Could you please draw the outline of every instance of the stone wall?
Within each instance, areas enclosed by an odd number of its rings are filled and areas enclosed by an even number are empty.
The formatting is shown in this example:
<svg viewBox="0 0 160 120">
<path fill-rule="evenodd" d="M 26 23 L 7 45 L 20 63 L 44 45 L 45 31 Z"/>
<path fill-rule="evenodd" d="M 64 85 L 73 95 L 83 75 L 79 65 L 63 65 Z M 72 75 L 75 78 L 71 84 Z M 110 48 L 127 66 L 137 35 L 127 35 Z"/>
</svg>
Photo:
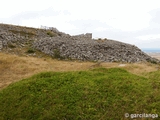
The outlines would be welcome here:
<svg viewBox="0 0 160 120">
<path fill-rule="evenodd" d="M 41 29 L 50 30 L 58 33 L 60 31 L 58 29 L 54 27 L 49 27 L 40 25 L 42 26 L 40 27 Z"/>
<path fill-rule="evenodd" d="M 87 34 L 83 34 L 72 36 L 73 38 L 78 39 L 87 40 L 91 40 L 92 38 L 92 33 L 85 33 Z"/>
</svg>

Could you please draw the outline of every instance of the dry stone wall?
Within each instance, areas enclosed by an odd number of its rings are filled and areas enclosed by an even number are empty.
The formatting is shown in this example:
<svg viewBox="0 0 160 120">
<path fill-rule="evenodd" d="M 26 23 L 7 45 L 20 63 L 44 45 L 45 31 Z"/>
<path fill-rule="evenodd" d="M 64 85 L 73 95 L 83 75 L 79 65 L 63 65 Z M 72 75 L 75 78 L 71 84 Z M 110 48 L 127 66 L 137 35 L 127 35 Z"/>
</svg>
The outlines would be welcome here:
<svg viewBox="0 0 160 120">
<path fill-rule="evenodd" d="M 151 57 L 146 54 L 143 52 L 137 47 L 136 46 L 120 42 L 113 40 L 96 40 L 92 39 L 92 34 L 90 33 L 73 36 L 60 32 L 54 33 L 57 35 L 52 37 L 51 38 L 52 31 L 47 31 L 44 29 L 37 29 L 24 27 L 9 25 L 0 24 L 0 51 L 4 48 L 8 49 L 9 44 L 19 44 L 20 46 L 24 46 L 23 44 L 30 42 L 33 48 L 38 50 L 44 53 L 57 58 L 70 59 L 76 59 L 84 61 L 94 61 L 115 62 L 131 62 L 148 61 L 156 63 L 159 63 L 159 60 Z"/>
</svg>

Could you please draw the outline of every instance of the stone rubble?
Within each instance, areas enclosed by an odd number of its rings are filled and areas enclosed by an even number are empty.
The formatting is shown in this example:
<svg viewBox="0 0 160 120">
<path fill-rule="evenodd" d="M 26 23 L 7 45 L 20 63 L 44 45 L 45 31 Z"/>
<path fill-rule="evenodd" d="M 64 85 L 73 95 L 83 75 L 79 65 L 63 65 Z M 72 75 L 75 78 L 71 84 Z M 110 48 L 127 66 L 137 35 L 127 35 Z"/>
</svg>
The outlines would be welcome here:
<svg viewBox="0 0 160 120">
<path fill-rule="evenodd" d="M 90 33 L 79 35 L 73 36 L 57 31 L 50 31 L 48 32 L 53 32 L 55 36 L 54 37 L 50 37 L 46 30 L 40 29 L 23 27 L 11 25 L 0 24 L 0 49 L 7 48 L 10 43 L 14 43 L 19 44 L 23 47 L 25 46 L 24 44 L 28 42 L 31 42 L 33 48 L 38 50 L 44 53 L 54 57 L 59 57 L 65 59 L 75 59 L 85 61 L 93 61 L 114 62 L 124 62 L 133 63 L 143 61 L 147 61 L 155 63 L 160 63 L 160 61 L 157 59 L 151 57 L 142 51 L 137 47 L 133 45 L 128 44 L 113 40 L 106 39 L 104 40 L 98 40 L 92 39 L 92 34 Z"/>
<path fill-rule="evenodd" d="M 34 48 L 35 48 L 43 52 L 52 56 L 56 55 L 55 54 L 55 51 L 58 51 L 61 57 L 64 58 L 68 58 L 81 60 L 86 61 L 95 61 L 114 62 L 127 62 L 132 63 L 142 61 L 149 61 L 158 62 L 158 60 L 153 58 L 152 58 L 143 52 L 137 47 L 133 45 L 127 44 L 120 42 L 112 40 L 99 41 L 97 40 L 90 40 L 76 39 L 76 40 L 71 37 L 71 38 L 54 37 L 52 38 L 44 38 L 34 42 L 33 44 Z"/>
<path fill-rule="evenodd" d="M 3 47 L 3 45 L 1 44 L 3 44 L 1 40 L 0 43 L 0 51 Z"/>
</svg>

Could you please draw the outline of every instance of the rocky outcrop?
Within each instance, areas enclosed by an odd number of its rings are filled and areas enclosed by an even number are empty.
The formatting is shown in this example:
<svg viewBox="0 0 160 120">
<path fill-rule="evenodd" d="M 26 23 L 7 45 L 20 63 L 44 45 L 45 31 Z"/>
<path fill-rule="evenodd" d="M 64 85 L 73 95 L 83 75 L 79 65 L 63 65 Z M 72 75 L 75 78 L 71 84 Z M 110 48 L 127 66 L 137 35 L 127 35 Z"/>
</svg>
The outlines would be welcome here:
<svg viewBox="0 0 160 120">
<path fill-rule="evenodd" d="M 94 61 L 115 62 L 127 62 L 132 63 L 142 61 L 147 61 L 155 63 L 159 63 L 159 60 L 156 59 L 149 56 L 142 51 L 137 47 L 133 45 L 128 44 L 113 40 L 106 39 L 104 40 L 99 39 L 99 40 L 92 39 L 92 34 L 85 34 L 73 36 L 64 33 L 57 30 L 53 30 L 39 29 L 25 27 L 17 26 L 10 25 L 0 24 L 0 49 L 6 48 L 7 49 L 9 45 L 16 44 L 21 44 L 21 46 L 26 43 L 30 42 L 33 48 L 56 58 L 71 59 L 76 59 L 86 61 Z"/>
</svg>

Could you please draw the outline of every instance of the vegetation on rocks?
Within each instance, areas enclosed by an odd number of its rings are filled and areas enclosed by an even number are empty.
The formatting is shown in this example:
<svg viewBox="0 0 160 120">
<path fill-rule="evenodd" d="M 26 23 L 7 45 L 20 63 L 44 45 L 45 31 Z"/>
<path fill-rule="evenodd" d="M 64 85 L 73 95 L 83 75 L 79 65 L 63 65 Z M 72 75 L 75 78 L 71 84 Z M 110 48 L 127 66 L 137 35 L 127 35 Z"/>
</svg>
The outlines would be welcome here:
<svg viewBox="0 0 160 120">
<path fill-rule="evenodd" d="M 27 51 L 27 53 L 35 53 L 35 50 L 33 48 L 29 48 Z"/>
<path fill-rule="evenodd" d="M 9 43 L 8 46 L 10 48 L 16 48 L 16 45 L 12 43 Z"/>
<path fill-rule="evenodd" d="M 118 41 L 106 39 L 103 39 L 99 38 L 98 40 L 92 39 L 92 33 L 83 34 L 81 35 L 71 36 L 71 35 L 60 32 L 55 29 L 49 30 L 51 29 L 39 29 L 12 25 L 0 24 L 0 45 L 0 49 L 8 48 L 7 47 L 9 43 L 24 44 L 28 42 L 29 41 L 31 41 L 31 44 L 34 49 L 38 50 L 48 55 L 53 56 L 54 56 L 54 54 L 53 50 L 58 49 L 59 49 L 61 58 L 62 57 L 68 59 L 68 58 L 81 60 L 84 61 L 94 61 L 115 62 L 124 62 L 133 63 L 143 61 L 147 61 L 155 63 L 160 63 L 160 61 L 147 55 L 137 47 L 136 46 L 125 43 Z"/>
<path fill-rule="evenodd" d="M 50 31 L 47 31 L 47 35 L 49 35 L 51 37 L 55 37 L 56 35 L 56 34 Z"/>
</svg>

